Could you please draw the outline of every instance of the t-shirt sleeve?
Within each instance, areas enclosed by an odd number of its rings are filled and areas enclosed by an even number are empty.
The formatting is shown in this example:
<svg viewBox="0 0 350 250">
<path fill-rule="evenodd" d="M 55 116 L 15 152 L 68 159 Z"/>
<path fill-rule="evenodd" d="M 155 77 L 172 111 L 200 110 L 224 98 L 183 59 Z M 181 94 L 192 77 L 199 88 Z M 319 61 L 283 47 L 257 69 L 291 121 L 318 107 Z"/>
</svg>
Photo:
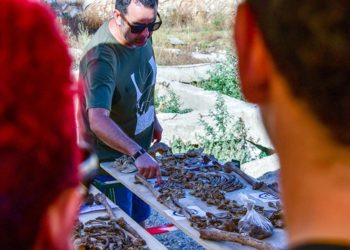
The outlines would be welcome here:
<svg viewBox="0 0 350 250">
<path fill-rule="evenodd" d="M 102 108 L 106 109 L 111 110 L 112 100 L 113 96 L 116 86 L 114 74 L 114 70 L 113 63 L 116 63 L 112 56 L 105 51 L 102 54 L 100 50 L 97 56 L 95 56 L 89 60 L 86 66 L 86 70 L 84 78 L 86 87 L 86 108 Z"/>
</svg>

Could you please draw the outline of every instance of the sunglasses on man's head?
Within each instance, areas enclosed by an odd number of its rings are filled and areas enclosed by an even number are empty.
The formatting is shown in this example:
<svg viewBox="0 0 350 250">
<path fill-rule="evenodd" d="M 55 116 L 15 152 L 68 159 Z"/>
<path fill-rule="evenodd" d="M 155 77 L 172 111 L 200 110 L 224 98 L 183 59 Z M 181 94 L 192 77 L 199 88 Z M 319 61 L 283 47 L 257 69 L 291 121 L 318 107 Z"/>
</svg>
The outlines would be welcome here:
<svg viewBox="0 0 350 250">
<path fill-rule="evenodd" d="M 162 23 L 161 17 L 160 16 L 158 12 L 157 11 L 157 16 L 159 19 L 159 21 L 157 23 L 155 19 L 155 21 L 148 24 L 133 24 L 129 23 L 129 22 L 123 14 L 121 15 L 122 17 L 126 22 L 130 28 L 131 32 L 132 33 L 137 34 L 142 33 L 145 28 L 148 28 L 149 33 L 150 32 L 155 31 L 159 29 Z"/>
</svg>

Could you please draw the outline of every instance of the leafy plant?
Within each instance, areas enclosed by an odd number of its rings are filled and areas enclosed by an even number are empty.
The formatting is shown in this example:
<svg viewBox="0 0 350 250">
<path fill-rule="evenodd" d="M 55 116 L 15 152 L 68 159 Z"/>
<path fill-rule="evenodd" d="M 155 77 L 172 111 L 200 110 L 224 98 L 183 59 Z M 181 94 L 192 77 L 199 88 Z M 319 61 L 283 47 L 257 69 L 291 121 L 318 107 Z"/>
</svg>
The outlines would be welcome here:
<svg viewBox="0 0 350 250">
<path fill-rule="evenodd" d="M 198 145 L 194 145 L 189 142 L 185 142 L 180 139 L 181 138 L 177 138 L 170 142 L 170 147 L 172 148 L 172 152 L 175 153 L 180 153 L 185 152 L 187 151 L 195 148 L 199 146 Z"/>
<path fill-rule="evenodd" d="M 237 61 L 235 57 L 231 54 L 229 54 L 226 61 L 217 65 L 213 71 L 209 72 L 210 76 L 209 80 L 206 80 L 198 83 L 198 86 L 203 88 L 207 90 L 211 90 L 218 91 L 219 93 L 227 95 L 238 99 L 243 100 L 243 97 L 240 88 L 239 84 L 239 80 L 237 72 Z"/>
<path fill-rule="evenodd" d="M 175 93 L 173 90 L 169 90 L 169 95 L 167 96 L 157 96 L 156 94 L 155 101 L 155 106 L 159 112 L 168 113 L 172 113 L 183 114 L 188 113 L 192 111 L 192 109 L 181 109 L 182 103 L 180 103 L 179 98 Z"/>
<path fill-rule="evenodd" d="M 228 161 L 237 160 L 241 162 L 242 164 L 256 159 L 262 158 L 270 154 L 267 150 L 270 150 L 254 142 L 254 140 L 248 136 L 246 127 L 244 122 L 241 118 L 235 119 L 229 115 L 224 99 L 222 95 L 218 95 L 216 101 L 214 110 L 210 110 L 209 115 L 210 120 L 204 120 L 203 117 L 199 119 L 199 125 L 203 127 L 205 134 L 196 136 L 198 140 L 195 144 L 189 142 L 185 142 L 179 138 L 174 139 L 170 144 L 171 147 L 174 153 L 182 152 L 199 147 L 204 149 L 205 153 L 213 155 L 221 161 Z"/>
<path fill-rule="evenodd" d="M 213 155 L 222 161 L 229 161 L 233 159 L 238 160 L 242 163 L 254 160 L 259 158 L 260 151 L 248 141 L 253 141 L 247 134 L 247 130 L 243 121 L 241 118 L 235 120 L 229 114 L 222 95 L 218 95 L 215 106 L 215 110 L 209 112 L 209 116 L 211 119 L 211 123 L 207 122 L 202 117 L 199 121 L 200 126 L 204 127 L 205 135 L 203 136 L 198 136 L 199 145 L 204 148 L 205 152 Z"/>
<path fill-rule="evenodd" d="M 249 138 L 245 124 L 241 118 L 235 119 L 229 115 L 224 99 L 221 95 L 218 95 L 215 105 L 215 109 L 209 112 L 210 121 L 206 121 L 202 118 L 199 119 L 199 125 L 204 128 L 205 134 L 203 135 L 197 135 L 198 143 L 192 144 L 189 142 L 185 142 L 179 138 L 174 139 L 170 144 L 171 147 L 174 153 L 183 152 L 195 148 L 204 148 L 205 153 L 213 155 L 221 161 L 225 162 L 226 161 L 239 160 L 242 164 L 244 163 L 264 157 L 270 154 L 266 151 L 262 150 L 260 145 L 253 142 L 252 138 Z"/>
</svg>

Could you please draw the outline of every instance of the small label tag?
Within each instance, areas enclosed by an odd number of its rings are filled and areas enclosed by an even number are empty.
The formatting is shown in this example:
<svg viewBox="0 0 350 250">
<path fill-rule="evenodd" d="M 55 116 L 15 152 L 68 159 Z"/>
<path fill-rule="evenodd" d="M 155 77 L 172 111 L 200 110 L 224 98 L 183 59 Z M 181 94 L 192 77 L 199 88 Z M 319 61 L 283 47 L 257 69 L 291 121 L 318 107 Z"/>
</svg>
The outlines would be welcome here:
<svg viewBox="0 0 350 250">
<path fill-rule="evenodd" d="M 264 192 L 258 192 L 254 193 L 250 193 L 249 196 L 251 196 L 255 198 L 256 199 L 266 201 L 277 201 L 281 200 L 277 197 L 271 194 Z"/>
<path fill-rule="evenodd" d="M 183 215 L 176 212 L 172 210 L 168 209 L 169 210 L 164 210 L 164 211 L 167 215 L 175 220 L 182 220 L 187 218 Z M 206 213 L 197 206 L 191 206 L 187 207 L 191 212 L 194 215 L 202 216 L 206 216 Z"/>
<path fill-rule="evenodd" d="M 82 214 L 98 211 L 101 211 L 106 210 L 104 206 L 105 205 L 94 205 L 90 206 L 88 205 L 84 205 L 86 206 L 81 206 L 80 209 L 79 213 Z M 114 203 L 108 200 L 107 201 L 108 203 L 112 209 L 118 208 L 118 206 Z"/>
<path fill-rule="evenodd" d="M 197 206 L 188 206 L 188 209 L 192 210 L 190 211 L 193 212 L 194 215 L 202 216 L 206 216 L 206 212 L 202 210 L 202 209 Z"/>
</svg>

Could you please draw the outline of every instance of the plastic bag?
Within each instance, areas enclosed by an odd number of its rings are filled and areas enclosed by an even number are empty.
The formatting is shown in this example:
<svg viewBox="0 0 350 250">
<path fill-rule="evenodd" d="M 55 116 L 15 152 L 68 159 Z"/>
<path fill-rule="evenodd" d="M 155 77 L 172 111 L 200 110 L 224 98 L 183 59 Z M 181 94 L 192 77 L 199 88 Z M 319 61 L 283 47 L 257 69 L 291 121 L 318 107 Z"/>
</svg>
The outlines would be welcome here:
<svg viewBox="0 0 350 250">
<path fill-rule="evenodd" d="M 245 205 L 247 209 L 247 211 L 245 215 L 241 218 L 238 224 L 238 228 L 240 233 L 246 235 L 248 235 L 254 238 L 259 239 L 263 239 L 269 237 L 273 234 L 273 226 L 272 224 L 267 218 L 255 211 L 254 206 L 254 201 L 248 199 L 248 198 L 249 197 L 241 195 L 243 196 L 242 200 L 246 203 Z"/>
</svg>

